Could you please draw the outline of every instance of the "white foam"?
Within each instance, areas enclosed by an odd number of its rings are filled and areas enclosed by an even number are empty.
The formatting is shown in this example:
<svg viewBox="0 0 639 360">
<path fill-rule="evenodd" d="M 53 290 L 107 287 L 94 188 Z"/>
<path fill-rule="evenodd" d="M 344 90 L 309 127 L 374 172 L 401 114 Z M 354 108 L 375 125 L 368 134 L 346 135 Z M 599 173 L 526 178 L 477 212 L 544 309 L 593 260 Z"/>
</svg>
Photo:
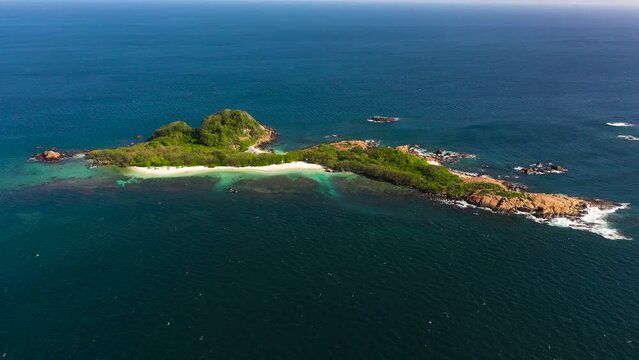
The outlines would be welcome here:
<svg viewBox="0 0 639 360">
<path fill-rule="evenodd" d="M 607 122 L 606 125 L 616 127 L 633 127 L 634 125 L 635 124 L 623 122 Z"/>
<path fill-rule="evenodd" d="M 630 141 L 639 141 L 639 137 L 631 135 L 619 135 L 616 137 L 621 138 Z"/>
<path fill-rule="evenodd" d="M 560 217 L 549 219 L 538 218 L 529 213 L 517 212 L 516 215 L 523 215 L 532 220 L 538 223 L 545 224 L 552 226 L 569 228 L 582 231 L 588 231 L 599 235 L 608 240 L 630 240 L 632 239 L 624 235 L 616 229 L 612 228 L 607 221 L 608 216 L 620 210 L 626 209 L 630 206 L 627 202 L 616 206 L 607 208 L 594 206 L 589 206 L 584 215 L 578 218 L 572 218 Z M 494 213 L 500 213 L 488 208 L 479 207 L 460 200 L 442 200 L 443 203 L 450 204 L 462 208 L 472 208 L 485 210 Z"/>
<path fill-rule="evenodd" d="M 594 206 L 589 206 L 584 215 L 578 218 L 563 218 L 563 217 L 548 219 L 541 219 L 530 216 L 534 221 L 541 223 L 547 223 L 548 225 L 560 227 L 566 227 L 578 230 L 588 231 L 599 235 L 610 240 L 631 240 L 616 229 L 612 228 L 606 220 L 608 216 L 619 210 L 622 210 L 628 208 L 629 204 L 625 203 L 614 207 L 605 208 Z"/>
</svg>

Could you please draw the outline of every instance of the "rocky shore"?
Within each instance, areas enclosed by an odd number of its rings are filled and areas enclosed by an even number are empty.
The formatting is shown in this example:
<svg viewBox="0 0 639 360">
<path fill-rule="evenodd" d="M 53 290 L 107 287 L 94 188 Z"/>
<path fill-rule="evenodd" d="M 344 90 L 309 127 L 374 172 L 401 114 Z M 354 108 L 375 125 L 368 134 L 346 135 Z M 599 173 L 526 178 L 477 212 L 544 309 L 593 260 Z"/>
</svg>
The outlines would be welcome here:
<svg viewBox="0 0 639 360">
<path fill-rule="evenodd" d="M 255 144 L 253 146 L 258 149 L 264 149 L 264 147 L 275 142 L 277 140 L 278 134 L 275 130 L 269 127 L 260 124 L 261 128 L 265 131 L 265 134 L 257 140 Z"/>
<path fill-rule="evenodd" d="M 519 196 L 505 196 L 498 194 L 478 191 L 463 200 L 472 205 L 503 213 L 524 213 L 529 214 L 537 218 L 548 219 L 559 217 L 576 218 L 583 216 L 590 206 L 602 209 L 609 209 L 619 205 L 613 203 L 597 200 L 591 200 L 559 194 L 551 194 L 526 192 L 524 186 L 490 177 L 486 175 L 479 175 L 474 173 L 464 172 L 448 169 L 454 174 L 458 176 L 466 183 L 484 183 L 497 185 L 505 190 L 514 192 Z M 407 145 L 396 148 L 403 152 L 425 159 L 430 162 L 442 162 L 442 156 L 435 156 L 431 153 L 420 151 L 419 147 Z M 542 173 L 547 172 L 563 172 L 567 170 L 562 167 L 550 164 L 546 165 L 540 163 L 531 165 L 534 171 Z M 441 150 L 438 154 L 447 154 Z M 465 158 L 459 156 L 454 159 Z"/>
<path fill-rule="evenodd" d="M 472 159 L 477 157 L 476 155 L 468 153 L 462 153 L 446 150 L 440 149 L 433 151 L 428 151 L 422 148 L 418 145 L 404 145 L 396 148 L 399 150 L 406 153 L 415 155 L 425 159 L 431 163 L 436 164 L 448 164 L 457 162 L 463 159 Z"/>
<path fill-rule="evenodd" d="M 353 148 L 370 149 L 374 148 L 379 146 L 379 142 L 374 140 L 345 140 L 341 141 L 334 142 L 327 144 L 339 150 L 343 151 L 348 150 Z M 310 147 L 313 148 L 318 147 L 316 146 L 318 145 Z"/>
<path fill-rule="evenodd" d="M 59 151 L 53 147 L 52 149 L 46 150 L 33 155 L 31 159 L 42 162 L 52 163 L 77 156 L 86 152 L 87 151 Z"/>
<path fill-rule="evenodd" d="M 596 199 L 588 199 L 560 194 L 535 193 L 523 191 L 524 188 L 519 185 L 490 177 L 485 175 L 469 175 L 469 173 L 463 173 L 456 171 L 450 171 L 462 178 L 464 182 L 479 182 L 496 184 L 504 189 L 516 192 L 520 196 L 512 197 L 503 196 L 498 194 L 478 192 L 474 193 L 464 200 L 468 203 L 481 208 L 486 208 L 496 212 L 507 213 L 525 213 L 541 219 L 550 219 L 559 217 L 572 218 L 578 218 L 584 216 L 589 208 L 593 207 L 603 210 L 611 209 L 620 206 L 620 204 Z"/>
</svg>

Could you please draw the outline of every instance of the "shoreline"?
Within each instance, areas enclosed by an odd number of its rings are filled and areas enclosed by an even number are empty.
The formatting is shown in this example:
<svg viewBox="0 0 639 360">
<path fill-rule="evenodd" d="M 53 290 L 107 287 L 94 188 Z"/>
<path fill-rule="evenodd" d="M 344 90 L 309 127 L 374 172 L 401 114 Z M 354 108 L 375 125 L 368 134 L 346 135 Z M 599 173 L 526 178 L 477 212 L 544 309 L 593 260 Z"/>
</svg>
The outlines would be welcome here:
<svg viewBox="0 0 639 360">
<path fill-rule="evenodd" d="M 533 222 L 550 226 L 589 232 L 600 236 L 608 240 L 634 240 L 617 229 L 611 227 L 608 221 L 608 217 L 619 211 L 629 208 L 630 203 L 619 203 L 606 207 L 598 206 L 594 204 L 589 204 L 582 215 L 576 216 L 560 216 L 549 218 L 542 218 L 536 217 L 529 213 L 518 211 L 510 214 L 524 217 Z M 492 209 L 472 204 L 462 200 L 440 200 L 441 203 L 452 205 L 463 209 L 470 208 L 486 211 L 496 214 L 509 214 Z"/>
<path fill-rule="evenodd" d="M 176 167 L 172 166 L 158 167 L 139 167 L 133 166 L 125 168 L 126 174 L 141 178 L 155 178 L 178 177 L 184 177 L 209 174 L 212 173 L 249 173 L 272 174 L 276 174 L 301 171 L 308 172 L 326 172 L 325 168 L 320 165 L 299 161 L 288 163 L 278 164 L 263 166 L 248 166 L 244 167 L 222 166 L 213 167 L 199 166 L 194 166 Z"/>
</svg>

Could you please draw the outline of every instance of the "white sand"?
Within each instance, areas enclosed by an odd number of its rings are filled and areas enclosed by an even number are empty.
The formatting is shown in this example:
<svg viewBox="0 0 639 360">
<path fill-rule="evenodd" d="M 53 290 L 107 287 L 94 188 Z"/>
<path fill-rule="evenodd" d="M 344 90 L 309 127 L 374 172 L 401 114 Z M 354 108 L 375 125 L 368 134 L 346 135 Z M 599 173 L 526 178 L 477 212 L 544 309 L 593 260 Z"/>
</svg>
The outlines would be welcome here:
<svg viewBox="0 0 639 360">
<path fill-rule="evenodd" d="M 320 165 L 303 162 L 288 163 L 254 167 L 255 166 L 239 167 L 222 166 L 214 167 L 199 166 L 183 167 L 127 167 L 129 175 L 143 178 L 164 177 L 181 177 L 220 172 L 234 172 L 257 173 L 278 173 L 300 171 L 325 171 L 325 169 Z"/>
</svg>

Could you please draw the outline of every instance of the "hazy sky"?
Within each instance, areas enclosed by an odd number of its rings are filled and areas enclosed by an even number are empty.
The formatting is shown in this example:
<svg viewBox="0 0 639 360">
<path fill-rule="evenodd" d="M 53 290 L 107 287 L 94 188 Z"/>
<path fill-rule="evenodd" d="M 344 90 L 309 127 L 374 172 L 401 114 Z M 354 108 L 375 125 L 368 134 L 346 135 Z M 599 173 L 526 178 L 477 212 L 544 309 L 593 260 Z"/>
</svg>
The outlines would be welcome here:
<svg viewBox="0 0 639 360">
<path fill-rule="evenodd" d="M 18 0 L 0 0 L 0 3 L 5 2 L 38 2 L 43 3 L 66 2 L 75 2 L 79 3 L 94 2 L 143 2 L 147 3 L 158 2 L 166 3 L 167 2 L 177 3 L 184 2 L 251 2 L 256 3 L 265 2 L 279 2 L 302 3 L 306 2 L 345 3 L 382 3 L 391 4 L 395 3 L 434 4 L 484 4 L 488 5 L 495 4 L 522 5 L 565 6 L 586 6 L 590 5 L 605 6 L 635 6 L 639 7 L 639 0 Z"/>
<path fill-rule="evenodd" d="M 563 5 L 612 5 L 639 5 L 639 0 L 289 0 L 287 1 L 306 2 L 366 2 L 389 3 L 403 2 L 420 3 L 461 3 L 484 4 L 518 4 Z"/>
<path fill-rule="evenodd" d="M 505 4 L 514 5 L 518 4 L 525 5 L 538 5 L 571 6 L 586 5 L 609 6 L 639 6 L 639 0 L 260 0 L 262 1 L 311 2 L 333 2 L 356 3 L 399 3 L 450 4 L 456 3 L 465 4 Z M 202 1 L 216 1 L 214 0 L 199 0 Z M 255 2 L 261 2 L 259 0 Z"/>
</svg>

